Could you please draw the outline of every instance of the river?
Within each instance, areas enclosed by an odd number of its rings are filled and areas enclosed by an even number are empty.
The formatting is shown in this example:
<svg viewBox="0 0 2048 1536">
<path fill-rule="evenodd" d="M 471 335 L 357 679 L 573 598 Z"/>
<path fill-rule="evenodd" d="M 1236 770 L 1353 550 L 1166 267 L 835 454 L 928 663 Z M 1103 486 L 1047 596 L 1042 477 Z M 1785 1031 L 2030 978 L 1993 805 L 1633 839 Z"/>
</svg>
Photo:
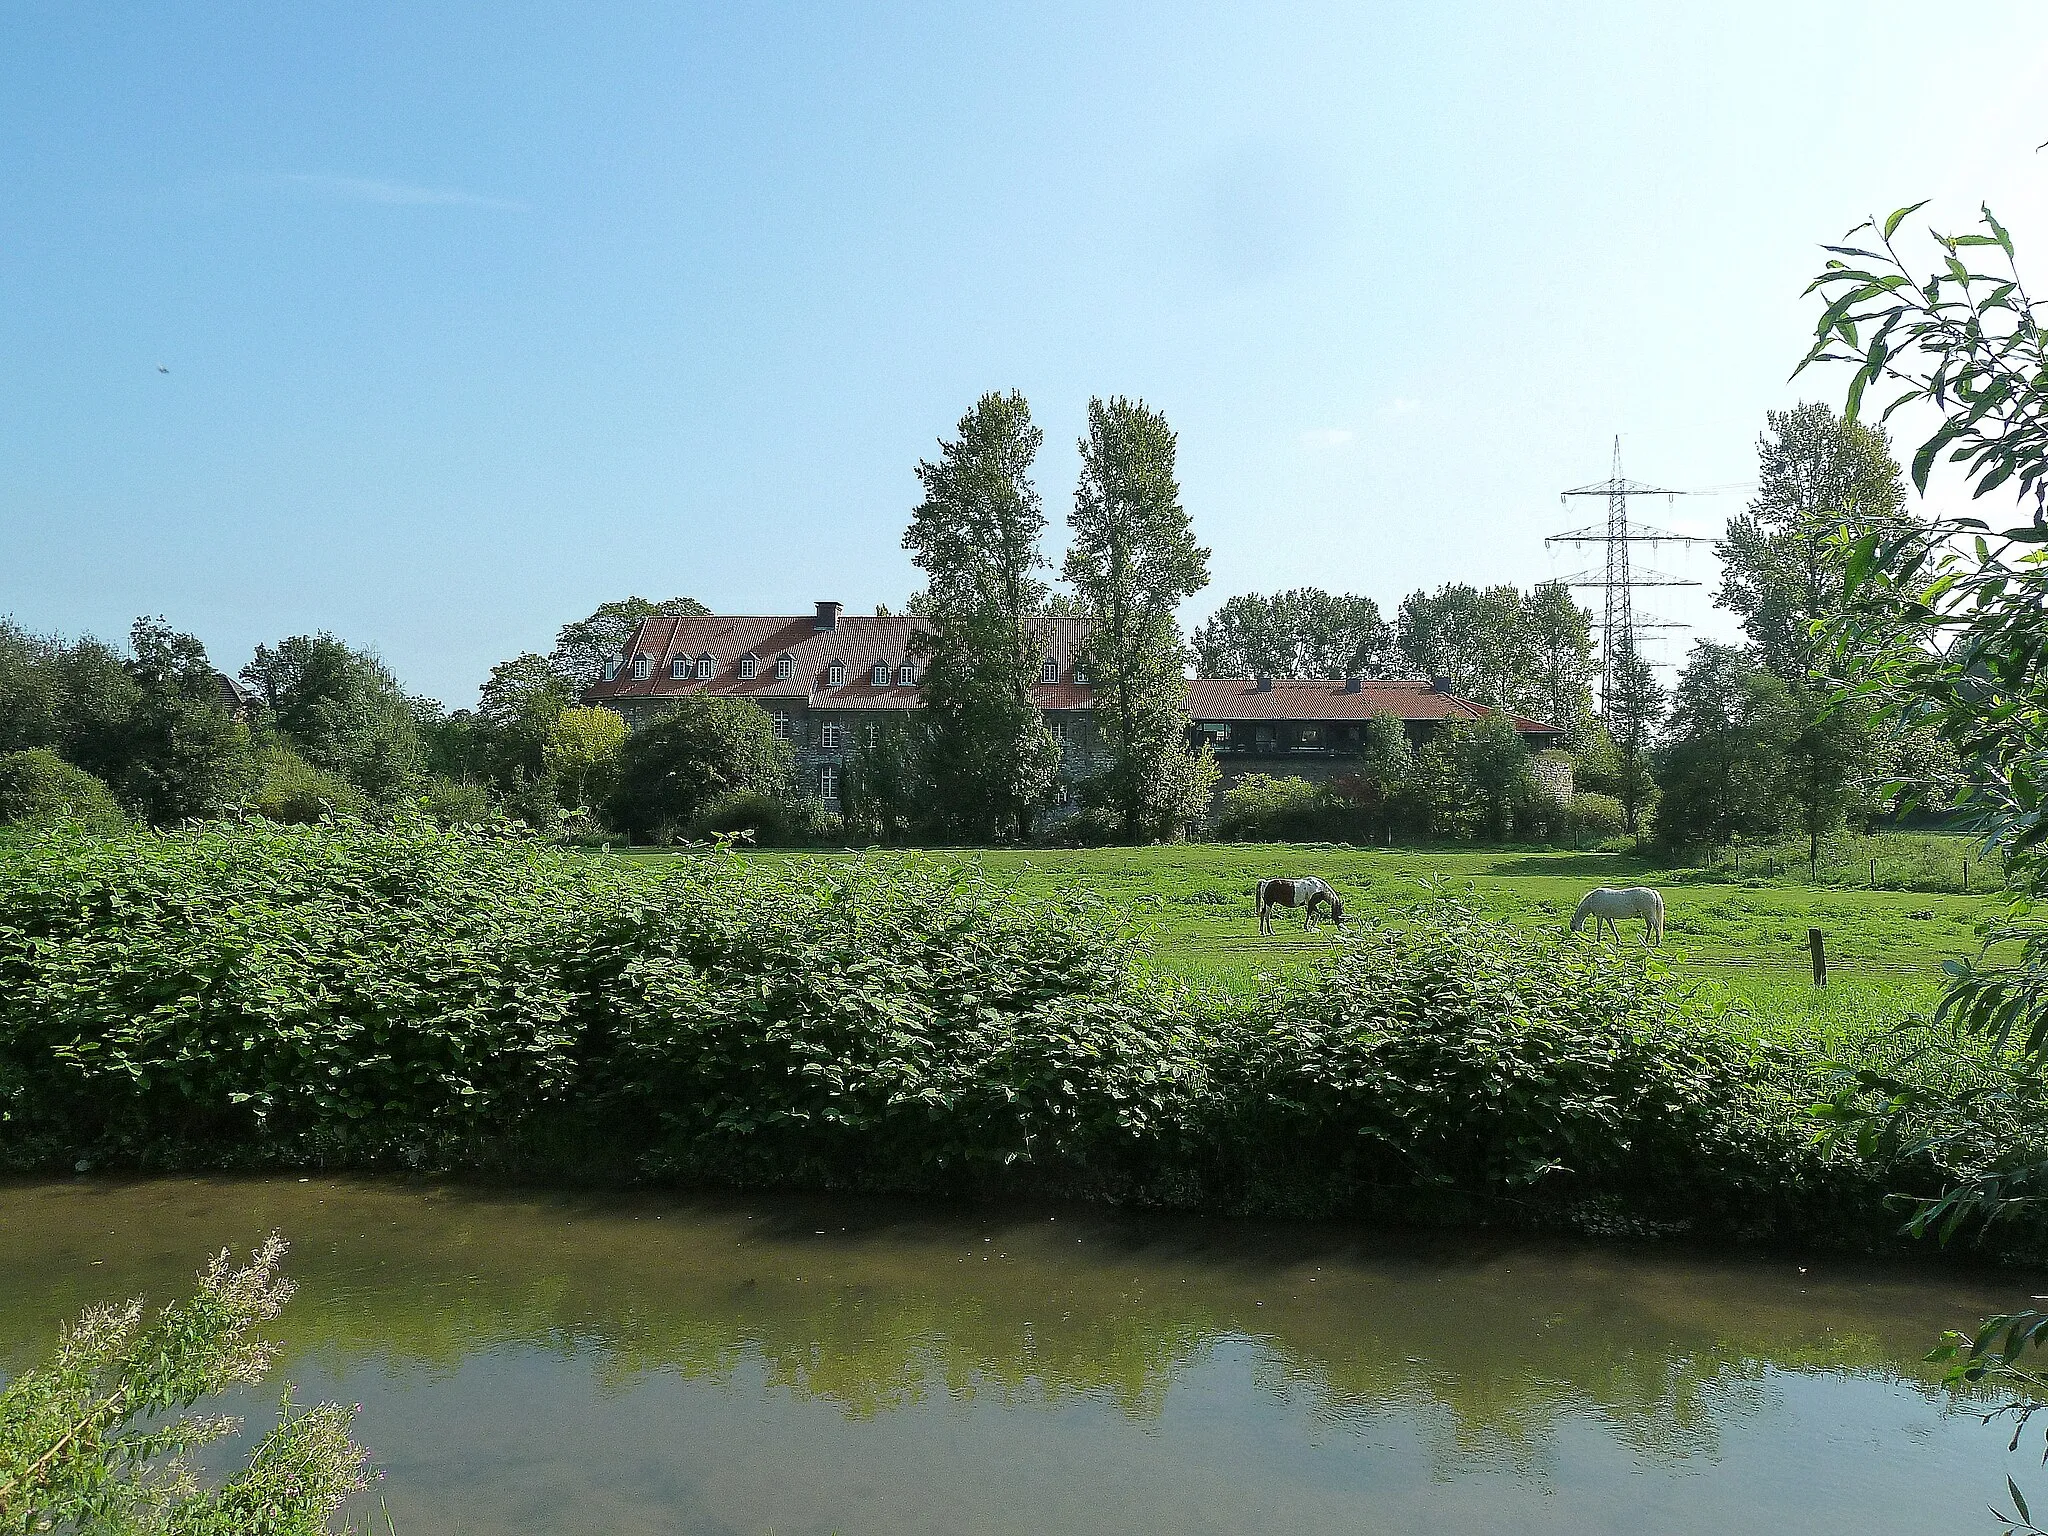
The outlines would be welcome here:
<svg viewBox="0 0 2048 1536">
<path fill-rule="evenodd" d="M 285 1178 L 0 1184 L 0 1371 L 16 1369 L 48 1344 L 58 1323 L 93 1301 L 180 1292 L 210 1250 L 284 1232 L 299 1294 L 272 1330 L 300 1399 L 361 1402 L 360 1434 L 386 1475 L 377 1492 L 402 1536 L 491 1533 L 1239 1532 L 1988 1532 L 2007 1474 L 2048 1489 L 2037 1446 L 2008 1457 L 2005 1430 L 1944 1396 L 1919 1358 L 1943 1330 L 2025 1301 L 2033 1281 L 1837 1259 L 1710 1257 L 1651 1248 L 1406 1235 L 1050 1209 L 987 1211 L 890 1202 L 543 1194 Z"/>
</svg>

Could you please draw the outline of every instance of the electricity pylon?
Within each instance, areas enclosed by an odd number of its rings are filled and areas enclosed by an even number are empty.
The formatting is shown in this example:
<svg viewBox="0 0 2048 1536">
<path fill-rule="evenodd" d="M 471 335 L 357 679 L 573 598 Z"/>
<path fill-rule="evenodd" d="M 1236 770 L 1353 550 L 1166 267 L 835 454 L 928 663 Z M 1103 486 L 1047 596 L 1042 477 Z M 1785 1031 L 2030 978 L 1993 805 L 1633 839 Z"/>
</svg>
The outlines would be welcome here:
<svg viewBox="0 0 2048 1536">
<path fill-rule="evenodd" d="M 1623 671 L 1636 654 L 1638 631 L 1651 628 L 1677 628 L 1686 626 L 1635 619 L 1632 594 L 1636 588 L 1700 586 L 1700 582 L 1632 564 L 1628 547 L 1637 543 L 1699 544 L 1708 540 L 1672 533 L 1628 518 L 1628 497 L 1661 495 L 1670 500 L 1687 493 L 1630 481 L 1622 476 L 1619 436 L 1615 438 L 1611 479 L 1563 491 L 1561 501 L 1574 497 L 1604 496 L 1609 504 L 1606 525 L 1591 525 L 1547 538 L 1544 544 L 1605 545 L 1604 571 L 1587 570 L 1562 579 L 1564 585 L 1577 588 L 1601 588 L 1604 592 L 1601 667 L 1601 706 L 1603 717 L 1608 711 Z"/>
</svg>

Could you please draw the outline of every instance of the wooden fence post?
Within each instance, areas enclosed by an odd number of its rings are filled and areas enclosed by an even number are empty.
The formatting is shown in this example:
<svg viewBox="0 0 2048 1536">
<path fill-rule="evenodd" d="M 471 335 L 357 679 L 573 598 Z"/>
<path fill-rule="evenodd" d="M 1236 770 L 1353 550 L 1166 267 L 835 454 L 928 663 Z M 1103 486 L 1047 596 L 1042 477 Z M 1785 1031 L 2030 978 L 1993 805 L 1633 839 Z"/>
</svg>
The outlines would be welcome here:
<svg viewBox="0 0 2048 1536">
<path fill-rule="evenodd" d="M 1810 928 L 1808 938 L 1811 957 L 1813 984 L 1818 987 L 1825 987 L 1827 983 L 1827 973 L 1823 934 L 1820 928 Z"/>
<path fill-rule="evenodd" d="M 1963 893 L 1968 893 L 1969 887 L 1969 860 L 1965 857 L 1962 861 L 1962 879 L 1961 888 Z"/>
</svg>

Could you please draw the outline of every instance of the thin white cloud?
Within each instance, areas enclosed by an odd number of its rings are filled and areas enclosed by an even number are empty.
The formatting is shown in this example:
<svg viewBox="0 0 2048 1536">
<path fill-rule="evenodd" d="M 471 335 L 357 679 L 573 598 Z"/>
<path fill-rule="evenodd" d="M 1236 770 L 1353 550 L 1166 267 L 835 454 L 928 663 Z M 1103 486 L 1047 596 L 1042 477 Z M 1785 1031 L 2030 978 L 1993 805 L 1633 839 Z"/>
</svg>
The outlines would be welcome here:
<svg viewBox="0 0 2048 1536">
<path fill-rule="evenodd" d="M 507 212 L 526 212 L 526 203 L 485 196 L 458 189 L 429 187 L 372 178 L 306 173 L 273 173 L 236 178 L 241 185 L 303 192 L 328 199 L 391 206 L 438 206 L 471 208 Z"/>
<path fill-rule="evenodd" d="M 1339 448 L 1349 444 L 1355 439 L 1355 431 L 1344 428 L 1322 428 L 1303 431 L 1299 436 L 1303 444 L 1317 448 Z"/>
<path fill-rule="evenodd" d="M 1389 400 L 1382 408 L 1382 414 L 1389 417 L 1400 417 L 1414 413 L 1421 408 L 1421 401 L 1415 398 L 1396 396 Z"/>
</svg>

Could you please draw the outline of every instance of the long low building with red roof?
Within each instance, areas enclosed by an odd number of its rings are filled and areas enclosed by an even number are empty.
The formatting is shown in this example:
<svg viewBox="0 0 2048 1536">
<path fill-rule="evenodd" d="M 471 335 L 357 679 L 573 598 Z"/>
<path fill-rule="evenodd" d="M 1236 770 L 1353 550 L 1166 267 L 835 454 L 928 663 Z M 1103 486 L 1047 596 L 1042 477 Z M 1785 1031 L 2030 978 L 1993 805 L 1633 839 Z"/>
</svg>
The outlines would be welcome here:
<svg viewBox="0 0 2048 1536">
<path fill-rule="evenodd" d="M 769 713 L 777 736 L 792 743 L 806 787 L 837 808 L 847 755 L 880 719 L 922 706 L 920 662 L 912 643 L 921 621 L 907 616 L 847 616 L 838 602 L 819 602 L 810 616 L 665 616 L 646 619 L 583 695 L 585 702 L 613 709 L 636 729 L 695 693 L 751 699 Z M 1490 710 L 1452 694 L 1444 681 L 1252 679 L 1193 679 L 1188 688 L 1194 733 L 1214 746 L 1228 782 L 1254 772 L 1336 777 L 1359 751 L 1366 722 L 1382 712 L 1400 718 L 1417 746 L 1446 719 L 1479 719 Z M 1046 620 L 1047 653 L 1033 699 L 1066 749 L 1063 787 L 1092 771 L 1097 760 L 1093 692 L 1080 658 L 1089 630 L 1085 619 Z M 1560 728 L 1517 717 L 1516 729 L 1537 749 L 1561 743 Z"/>
</svg>

